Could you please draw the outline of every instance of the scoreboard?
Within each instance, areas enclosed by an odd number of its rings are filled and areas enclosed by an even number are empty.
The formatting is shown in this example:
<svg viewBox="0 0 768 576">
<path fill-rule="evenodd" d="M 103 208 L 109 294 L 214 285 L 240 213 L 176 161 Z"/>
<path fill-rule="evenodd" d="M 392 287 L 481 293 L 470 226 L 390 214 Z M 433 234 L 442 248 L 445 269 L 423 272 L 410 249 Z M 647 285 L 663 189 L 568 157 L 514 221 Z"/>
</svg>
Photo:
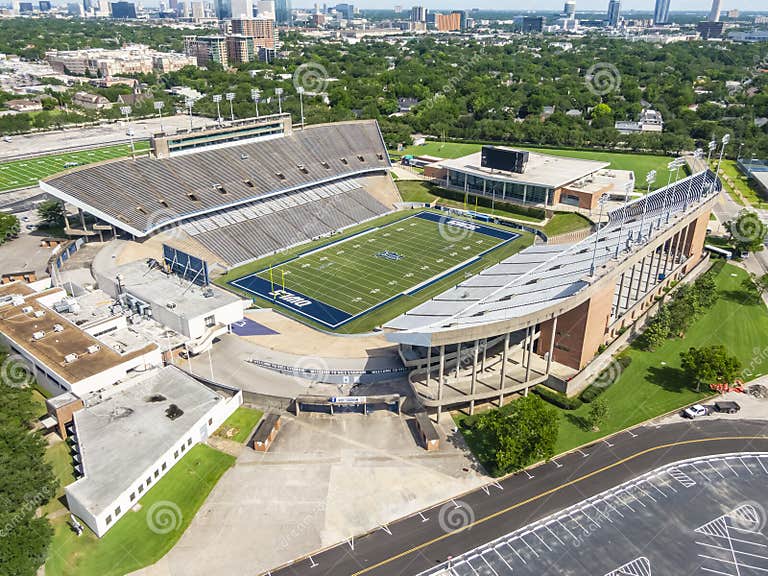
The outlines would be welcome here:
<svg viewBox="0 0 768 576">
<path fill-rule="evenodd" d="M 518 173 L 523 173 L 529 158 L 529 152 L 508 149 L 491 146 L 483 146 L 481 154 L 481 166 L 492 169 Z"/>
</svg>

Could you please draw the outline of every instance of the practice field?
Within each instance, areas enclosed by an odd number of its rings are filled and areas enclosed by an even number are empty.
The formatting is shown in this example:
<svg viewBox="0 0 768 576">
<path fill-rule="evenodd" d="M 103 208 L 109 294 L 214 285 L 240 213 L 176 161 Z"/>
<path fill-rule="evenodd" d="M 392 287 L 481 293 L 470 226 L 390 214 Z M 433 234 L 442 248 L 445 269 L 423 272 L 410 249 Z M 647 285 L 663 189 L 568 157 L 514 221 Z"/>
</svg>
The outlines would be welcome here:
<svg viewBox="0 0 768 576">
<path fill-rule="evenodd" d="M 412 295 L 456 272 L 475 263 L 486 254 L 520 237 L 517 233 L 446 215 L 426 211 L 417 213 L 384 226 L 373 228 L 230 282 L 235 288 L 278 305 L 328 328 L 335 329 L 402 296 Z"/>
<path fill-rule="evenodd" d="M 131 155 L 131 144 L 123 144 L 113 146 L 60 154 L 50 155 L 11 161 L 0 164 L 0 192 L 37 185 L 39 180 L 66 170 L 77 165 L 83 165 Z M 147 150 L 150 145 L 146 142 L 135 142 L 135 151 L 140 152 Z"/>
</svg>

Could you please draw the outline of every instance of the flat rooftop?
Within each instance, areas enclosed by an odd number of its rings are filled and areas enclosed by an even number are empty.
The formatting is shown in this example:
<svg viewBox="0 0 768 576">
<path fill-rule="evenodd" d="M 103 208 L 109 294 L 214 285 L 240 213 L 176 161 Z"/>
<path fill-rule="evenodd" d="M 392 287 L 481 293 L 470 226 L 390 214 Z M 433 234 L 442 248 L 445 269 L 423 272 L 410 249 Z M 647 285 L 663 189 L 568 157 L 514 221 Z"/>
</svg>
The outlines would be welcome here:
<svg viewBox="0 0 768 576">
<path fill-rule="evenodd" d="M 102 402 L 74 413 L 75 428 L 85 477 L 66 487 L 66 494 L 75 498 L 95 515 L 99 514 L 135 482 L 154 463 L 187 435 L 191 428 L 224 398 L 178 368 L 168 366 L 125 383 Z M 172 403 L 184 412 L 173 421 L 166 416 L 166 411 Z"/>
<path fill-rule="evenodd" d="M 170 302 L 175 303 L 174 313 L 190 318 L 208 315 L 224 306 L 241 301 L 240 297 L 215 286 L 208 286 L 209 292 L 213 296 L 205 297 L 203 287 L 196 286 L 176 275 L 170 275 L 156 267 L 150 269 L 144 261 L 135 261 L 118 267 L 116 272 L 123 275 L 123 281 L 126 291 L 145 302 L 163 306 Z"/>
<path fill-rule="evenodd" d="M 61 300 L 66 296 L 62 289 L 52 289 L 37 293 L 22 283 L 16 282 L 0 286 L 0 298 L 5 296 L 20 295 L 24 297 L 24 302 L 15 305 L 11 302 L 0 304 L 0 332 L 26 350 L 51 371 L 70 383 L 75 383 L 105 371 L 157 348 L 154 344 L 148 344 L 127 354 L 122 355 L 106 346 L 61 315 L 40 302 L 40 300 L 58 299 L 56 294 L 61 293 Z M 77 360 L 67 363 L 64 358 L 71 354 L 77 355 Z M 43 338 L 35 339 L 33 335 L 37 333 L 44 333 Z M 33 309 L 29 312 L 23 312 L 28 307 Z M 88 352 L 90 347 L 94 352 Z"/>
<path fill-rule="evenodd" d="M 461 158 L 442 160 L 436 164 L 443 167 L 472 175 L 517 183 L 556 188 L 564 186 L 610 166 L 610 162 L 604 162 L 530 152 L 528 161 L 524 173 L 517 173 L 508 171 L 492 170 L 481 166 L 481 151 Z M 507 147 L 499 147 L 506 150 L 514 150 Z"/>
</svg>

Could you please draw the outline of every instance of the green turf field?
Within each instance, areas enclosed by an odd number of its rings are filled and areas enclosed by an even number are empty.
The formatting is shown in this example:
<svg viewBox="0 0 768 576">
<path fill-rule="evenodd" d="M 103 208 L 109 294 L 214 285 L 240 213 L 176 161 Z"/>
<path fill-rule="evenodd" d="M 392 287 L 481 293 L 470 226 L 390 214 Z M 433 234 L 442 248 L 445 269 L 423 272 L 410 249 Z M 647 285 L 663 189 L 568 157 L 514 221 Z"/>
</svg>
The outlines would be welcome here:
<svg viewBox="0 0 768 576">
<path fill-rule="evenodd" d="M 503 240 L 461 228 L 455 228 L 414 217 L 406 219 L 327 247 L 257 274 L 263 279 L 273 282 L 276 288 L 285 288 L 334 307 L 352 315 L 360 314 L 403 292 L 411 289 L 433 278 L 441 276 L 453 268 L 503 243 Z M 383 256 L 388 251 L 395 260 Z"/>
<path fill-rule="evenodd" d="M 655 187 L 665 186 L 668 173 L 667 166 L 671 159 L 665 156 L 618 152 L 610 152 L 585 150 L 536 148 L 527 146 L 515 147 L 520 149 L 558 156 L 564 156 L 599 161 L 610 162 L 610 168 L 617 170 L 630 170 L 634 172 L 638 189 L 645 189 L 645 175 L 651 170 L 656 170 L 658 175 Z M 412 146 L 397 154 L 428 155 L 443 158 L 457 158 L 477 152 L 481 149 L 481 144 L 476 144 L 449 142 L 428 142 L 423 146 Z"/>
<path fill-rule="evenodd" d="M 69 163 L 77 163 L 78 166 L 131 155 L 131 148 L 130 143 L 88 150 L 43 156 L 0 163 L 0 192 L 37 185 L 39 180 L 69 169 L 73 166 L 64 166 Z M 146 151 L 149 147 L 149 142 L 135 142 L 135 151 L 140 152 Z"/>
</svg>

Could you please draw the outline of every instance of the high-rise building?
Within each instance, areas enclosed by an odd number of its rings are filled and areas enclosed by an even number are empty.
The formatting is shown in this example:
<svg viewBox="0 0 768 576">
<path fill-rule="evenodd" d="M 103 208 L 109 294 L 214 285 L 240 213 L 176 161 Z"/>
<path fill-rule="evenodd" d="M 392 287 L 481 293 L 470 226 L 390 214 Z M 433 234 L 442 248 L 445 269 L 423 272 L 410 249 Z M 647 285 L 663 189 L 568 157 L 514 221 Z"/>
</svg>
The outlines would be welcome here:
<svg viewBox="0 0 768 576">
<path fill-rule="evenodd" d="M 722 38 L 724 29 L 724 22 L 716 21 L 703 21 L 698 23 L 697 29 L 702 39 Z"/>
<path fill-rule="evenodd" d="M 111 3 L 111 12 L 112 18 L 119 19 L 136 19 L 136 6 L 131 2 L 121 1 Z"/>
<path fill-rule="evenodd" d="M 437 30 L 445 32 L 450 31 L 461 31 L 461 16 L 457 11 L 450 14 L 441 14 L 439 13 L 435 14 L 435 26 Z"/>
<path fill-rule="evenodd" d="M 351 20 L 354 19 L 354 14 L 355 10 L 354 5 L 347 3 L 342 3 L 335 6 L 336 11 L 341 14 L 341 17 L 347 20 Z"/>
<path fill-rule="evenodd" d="M 266 48 L 272 50 L 276 47 L 277 41 L 277 30 L 274 19 L 260 18 L 253 18 L 249 19 L 233 19 L 231 22 L 231 31 L 233 35 L 248 37 L 253 38 L 255 47 L 260 48 Z"/>
<path fill-rule="evenodd" d="M 215 0 L 215 11 L 216 17 L 220 20 L 232 19 L 232 7 L 231 0 Z"/>
<path fill-rule="evenodd" d="M 426 8 L 422 6 L 413 6 L 411 10 L 411 22 L 427 22 L 427 13 L 428 12 Z"/>
<path fill-rule="evenodd" d="M 654 15 L 654 24 L 658 25 L 663 24 L 669 24 L 669 18 L 670 0 L 656 0 L 655 4 Z"/>
<path fill-rule="evenodd" d="M 620 18 L 621 4 L 620 0 L 609 0 L 607 20 L 609 26 L 613 28 L 617 28 Z"/>
<path fill-rule="evenodd" d="M 563 11 L 564 16 L 571 19 L 575 18 L 576 12 L 576 4 L 575 0 L 566 0 Z"/>
<path fill-rule="evenodd" d="M 291 0 L 275 0 L 275 11 L 276 23 L 284 25 L 288 25 L 292 24 L 292 11 Z"/>
<path fill-rule="evenodd" d="M 257 0 L 256 7 L 256 12 L 258 17 L 261 18 L 275 20 L 276 18 L 276 8 L 274 0 Z"/>
<path fill-rule="evenodd" d="M 51 10 L 52 6 L 51 2 L 48 0 L 40 0 L 39 3 L 39 10 L 42 12 L 47 12 Z"/>
<path fill-rule="evenodd" d="M 524 16 L 522 24 L 522 33 L 541 33 L 543 30 L 544 18 L 540 16 Z"/>
<path fill-rule="evenodd" d="M 254 9 L 253 0 L 230 0 L 231 18 L 252 18 Z"/>
<path fill-rule="evenodd" d="M 709 22 L 720 22 L 721 6 L 721 0 L 713 0 L 711 10 L 708 19 Z"/>
<path fill-rule="evenodd" d="M 225 67 L 228 65 L 227 42 L 225 36 L 187 36 L 184 38 L 185 48 L 185 53 L 196 58 L 198 66 L 205 66 L 210 62 L 215 62 Z"/>
<path fill-rule="evenodd" d="M 468 13 L 464 10 L 456 10 L 451 13 L 454 14 L 458 14 L 460 21 L 460 30 L 466 30 L 468 27 Z"/>
<path fill-rule="evenodd" d="M 197 19 L 201 19 L 205 17 L 205 12 L 204 3 L 200 0 L 194 0 L 190 2 L 190 13 L 192 18 Z"/>
</svg>

